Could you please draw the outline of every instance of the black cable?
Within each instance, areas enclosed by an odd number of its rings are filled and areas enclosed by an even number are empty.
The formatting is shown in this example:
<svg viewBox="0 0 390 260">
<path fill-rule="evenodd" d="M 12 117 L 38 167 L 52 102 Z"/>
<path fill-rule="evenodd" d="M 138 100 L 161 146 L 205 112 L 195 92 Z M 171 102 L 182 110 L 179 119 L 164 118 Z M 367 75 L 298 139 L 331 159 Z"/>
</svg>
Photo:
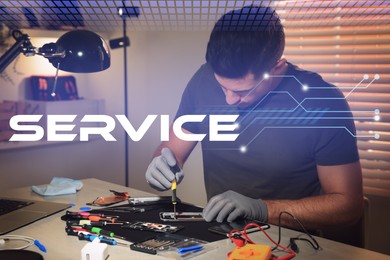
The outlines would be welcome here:
<svg viewBox="0 0 390 260">
<path fill-rule="evenodd" d="M 278 232 L 278 242 L 276 243 L 280 244 L 281 238 L 281 218 L 283 214 L 286 214 L 293 218 L 294 221 L 299 224 L 300 227 L 304 234 L 306 234 L 310 239 L 311 240 L 304 238 L 296 237 L 290 238 L 290 243 L 287 247 L 293 246 L 292 247 L 294 248 L 292 248 L 295 252 L 299 252 L 299 249 L 295 242 L 296 240 L 300 240 L 308 242 L 315 250 L 319 250 L 320 248 L 319 244 L 318 243 L 314 237 L 310 234 L 301 222 L 300 220 L 290 213 L 286 211 L 283 211 L 279 213 L 278 220 L 278 227 L 279 225 Z M 272 250 L 273 251 L 278 247 L 273 247 Z"/>
<path fill-rule="evenodd" d="M 299 251 L 299 249 L 295 241 L 297 240 L 304 241 L 305 241 L 311 245 L 315 250 L 319 250 L 320 248 L 316 240 L 314 239 L 313 238 L 313 242 L 308 239 L 304 238 L 294 237 L 295 238 L 290 238 L 290 243 L 291 247 L 290 247 L 294 252 L 298 253 Z"/>
</svg>

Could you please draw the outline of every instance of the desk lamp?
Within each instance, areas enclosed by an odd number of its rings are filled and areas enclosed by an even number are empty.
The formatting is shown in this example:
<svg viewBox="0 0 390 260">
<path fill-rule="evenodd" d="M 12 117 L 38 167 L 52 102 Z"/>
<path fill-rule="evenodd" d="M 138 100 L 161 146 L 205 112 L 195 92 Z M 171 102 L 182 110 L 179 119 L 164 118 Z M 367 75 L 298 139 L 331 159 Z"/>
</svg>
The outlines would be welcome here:
<svg viewBox="0 0 390 260">
<path fill-rule="evenodd" d="M 49 43 L 37 49 L 30 43 L 30 37 L 26 34 L 24 34 L 20 31 L 16 30 L 11 33 L 16 42 L 11 47 L 0 59 L 0 73 L 2 73 L 9 64 L 21 53 L 22 53 L 26 56 L 40 55 L 48 59 L 51 64 L 57 68 L 55 78 L 53 89 L 51 95 L 55 96 L 58 74 L 59 70 L 70 72 L 90 73 L 104 70 L 110 67 L 110 54 L 106 44 L 100 36 L 93 32 L 86 30 L 75 30 L 67 32 L 58 39 L 56 43 Z"/>
<path fill-rule="evenodd" d="M 40 55 L 48 59 L 51 64 L 59 70 L 74 72 L 88 73 L 101 71 L 110 67 L 110 54 L 106 44 L 100 36 L 93 32 L 86 30 L 75 30 L 67 32 L 58 39 L 56 43 L 49 43 L 37 49 L 30 43 L 30 38 L 27 34 L 23 34 L 21 31 L 15 30 L 12 35 L 16 42 L 0 57 L 0 73 L 2 73 L 11 62 L 21 53 L 22 53 L 26 56 Z"/>
</svg>

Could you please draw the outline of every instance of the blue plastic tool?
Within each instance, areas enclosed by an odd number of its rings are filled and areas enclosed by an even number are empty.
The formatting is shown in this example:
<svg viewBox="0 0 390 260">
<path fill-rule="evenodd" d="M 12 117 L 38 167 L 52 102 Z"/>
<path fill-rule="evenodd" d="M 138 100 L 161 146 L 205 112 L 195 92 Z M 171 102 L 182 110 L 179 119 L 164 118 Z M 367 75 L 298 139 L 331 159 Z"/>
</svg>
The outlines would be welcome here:
<svg viewBox="0 0 390 260">
<path fill-rule="evenodd" d="M 180 248 L 178 248 L 178 253 L 181 254 L 187 253 L 189 252 L 198 251 L 203 249 L 203 246 L 201 245 L 197 245 L 193 246 Z"/>
<path fill-rule="evenodd" d="M 44 245 L 39 242 L 38 240 L 34 240 L 34 244 L 43 252 L 47 252 L 47 251 Z"/>
</svg>

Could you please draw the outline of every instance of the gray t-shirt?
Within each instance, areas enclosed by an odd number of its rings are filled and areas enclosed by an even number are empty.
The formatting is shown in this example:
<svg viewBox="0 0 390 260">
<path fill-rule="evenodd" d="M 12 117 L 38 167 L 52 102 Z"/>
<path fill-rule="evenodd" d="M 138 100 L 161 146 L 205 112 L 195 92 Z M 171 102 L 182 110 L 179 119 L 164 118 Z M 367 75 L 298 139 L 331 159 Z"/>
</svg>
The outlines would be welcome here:
<svg viewBox="0 0 390 260">
<path fill-rule="evenodd" d="M 347 103 L 341 91 L 334 86 L 324 81 L 318 74 L 300 69 L 289 63 L 287 72 L 278 87 L 263 97 L 249 108 L 240 109 L 226 104 L 224 94 L 208 64 L 204 64 L 195 74 L 188 84 L 184 92 L 176 117 L 188 114 L 239 114 L 237 122 L 241 125 L 236 132 L 240 135 L 234 142 L 220 141 L 209 141 L 208 135 L 202 140 L 202 149 L 205 185 L 208 199 L 227 190 L 233 190 L 249 197 L 265 199 L 297 199 L 320 194 L 321 190 L 317 172 L 316 165 L 339 165 L 354 162 L 359 160 L 356 143 L 354 122 Z M 208 117 L 201 123 L 187 123 L 183 127 L 193 133 L 209 134 Z M 306 85 L 310 88 L 305 91 L 301 85 Z M 242 152 L 242 146 L 246 151 Z"/>
</svg>

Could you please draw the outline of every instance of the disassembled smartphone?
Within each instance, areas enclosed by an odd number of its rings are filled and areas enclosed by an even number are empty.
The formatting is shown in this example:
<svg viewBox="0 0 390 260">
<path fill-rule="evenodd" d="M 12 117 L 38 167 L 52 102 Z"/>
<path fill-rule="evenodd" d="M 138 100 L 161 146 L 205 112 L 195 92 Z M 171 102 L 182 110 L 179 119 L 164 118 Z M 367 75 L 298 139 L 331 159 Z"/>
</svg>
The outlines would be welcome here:
<svg viewBox="0 0 390 260">
<path fill-rule="evenodd" d="M 231 230 L 236 230 L 243 231 L 246 225 L 250 223 L 254 223 L 260 225 L 263 229 L 267 229 L 271 227 L 269 225 L 258 221 L 245 219 L 246 220 L 239 220 L 232 222 L 226 222 L 219 225 L 208 228 L 209 231 L 219 234 L 223 235 L 227 235 L 229 234 Z M 247 229 L 247 233 L 250 233 L 259 231 L 261 230 L 257 227 L 251 227 Z"/>
<path fill-rule="evenodd" d="M 172 212 L 160 212 L 159 215 L 161 220 L 167 222 L 182 222 L 187 221 L 185 222 L 200 221 L 204 221 L 204 219 L 201 212 L 176 212 L 178 213 Z"/>
<path fill-rule="evenodd" d="M 182 226 L 176 226 L 164 224 L 148 222 L 140 221 L 136 221 L 138 222 L 133 222 L 129 224 L 123 225 L 122 228 L 132 229 L 136 230 L 149 231 L 165 233 L 173 233 L 183 228 Z"/>
</svg>

